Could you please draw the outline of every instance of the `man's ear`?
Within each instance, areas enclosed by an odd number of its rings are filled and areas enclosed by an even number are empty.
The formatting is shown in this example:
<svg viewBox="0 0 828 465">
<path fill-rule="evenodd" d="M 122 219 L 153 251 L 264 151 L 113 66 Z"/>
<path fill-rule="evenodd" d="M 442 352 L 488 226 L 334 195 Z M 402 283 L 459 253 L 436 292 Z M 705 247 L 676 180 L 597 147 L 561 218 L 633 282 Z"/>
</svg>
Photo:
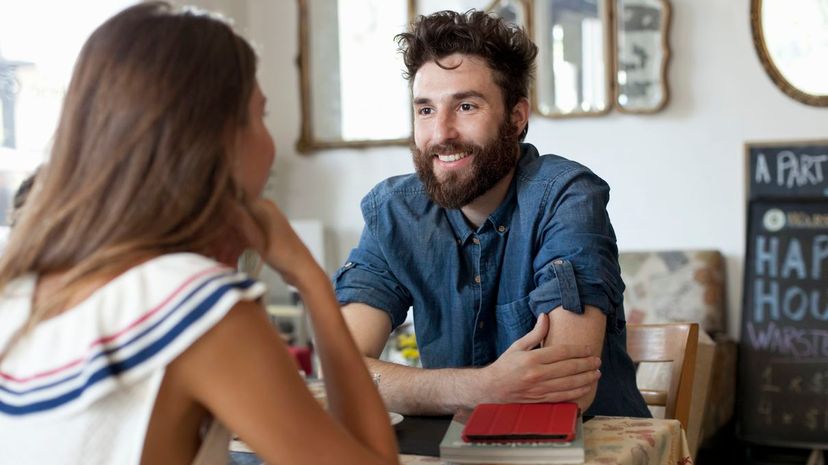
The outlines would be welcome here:
<svg viewBox="0 0 828 465">
<path fill-rule="evenodd" d="M 521 98 L 512 109 L 511 116 L 511 120 L 513 127 L 515 127 L 517 132 L 516 135 L 520 136 L 527 124 L 530 112 L 530 106 L 528 98 Z"/>
</svg>

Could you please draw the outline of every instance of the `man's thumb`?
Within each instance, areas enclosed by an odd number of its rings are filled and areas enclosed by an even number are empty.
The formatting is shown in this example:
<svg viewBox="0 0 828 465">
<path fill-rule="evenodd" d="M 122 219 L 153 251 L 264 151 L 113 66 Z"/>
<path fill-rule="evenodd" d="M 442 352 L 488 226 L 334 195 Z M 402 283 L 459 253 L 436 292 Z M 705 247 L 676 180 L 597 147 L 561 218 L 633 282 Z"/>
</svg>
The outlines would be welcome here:
<svg viewBox="0 0 828 465">
<path fill-rule="evenodd" d="M 532 330 L 512 344 L 509 350 L 529 350 L 541 344 L 548 332 L 549 324 L 549 318 L 547 314 L 543 313 L 538 318 L 535 326 Z"/>
</svg>

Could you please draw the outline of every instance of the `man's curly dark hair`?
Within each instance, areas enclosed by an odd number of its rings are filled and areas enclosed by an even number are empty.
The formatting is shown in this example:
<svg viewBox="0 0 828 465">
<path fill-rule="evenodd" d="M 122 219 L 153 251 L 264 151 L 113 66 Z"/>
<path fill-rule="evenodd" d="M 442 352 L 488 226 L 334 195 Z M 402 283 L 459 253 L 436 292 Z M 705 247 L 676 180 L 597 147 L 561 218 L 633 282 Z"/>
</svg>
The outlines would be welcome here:
<svg viewBox="0 0 828 465">
<path fill-rule="evenodd" d="M 522 28 L 506 23 L 498 16 L 475 10 L 470 10 L 464 13 L 452 11 L 440 11 L 427 16 L 419 15 L 411 25 L 410 32 L 399 33 L 395 38 L 401 51 L 406 69 L 403 76 L 411 82 L 421 66 L 429 61 L 433 61 L 445 69 L 439 62 L 441 58 L 457 53 L 482 57 L 493 71 L 495 82 L 502 91 L 505 107 L 507 112 L 514 107 L 521 98 L 528 98 L 529 86 L 534 74 L 534 61 L 537 54 L 537 47 Z"/>
</svg>

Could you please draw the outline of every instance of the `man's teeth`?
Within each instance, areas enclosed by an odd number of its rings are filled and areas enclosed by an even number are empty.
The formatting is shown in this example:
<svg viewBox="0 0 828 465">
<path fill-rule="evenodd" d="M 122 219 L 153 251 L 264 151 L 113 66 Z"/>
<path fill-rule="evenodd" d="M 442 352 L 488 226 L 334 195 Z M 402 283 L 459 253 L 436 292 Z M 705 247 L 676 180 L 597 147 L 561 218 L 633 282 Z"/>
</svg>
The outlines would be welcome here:
<svg viewBox="0 0 828 465">
<path fill-rule="evenodd" d="M 457 161 L 464 158 L 468 156 L 470 154 L 463 152 L 459 153 L 444 155 L 437 155 L 440 161 L 445 162 L 452 162 Z"/>
</svg>

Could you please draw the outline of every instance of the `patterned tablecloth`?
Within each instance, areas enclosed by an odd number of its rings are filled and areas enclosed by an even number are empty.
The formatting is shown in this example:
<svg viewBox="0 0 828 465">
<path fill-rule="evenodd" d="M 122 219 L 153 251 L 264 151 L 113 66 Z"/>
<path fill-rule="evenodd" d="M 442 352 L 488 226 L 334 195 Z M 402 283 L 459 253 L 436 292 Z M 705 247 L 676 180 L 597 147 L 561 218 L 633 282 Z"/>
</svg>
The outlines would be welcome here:
<svg viewBox="0 0 828 465">
<path fill-rule="evenodd" d="M 678 420 L 624 418 L 616 417 L 596 417 L 584 423 L 585 447 L 586 463 L 606 465 L 691 465 L 693 461 L 690 455 L 686 438 Z M 439 458 L 413 455 L 400 455 L 401 465 L 442 464 Z"/>
</svg>

